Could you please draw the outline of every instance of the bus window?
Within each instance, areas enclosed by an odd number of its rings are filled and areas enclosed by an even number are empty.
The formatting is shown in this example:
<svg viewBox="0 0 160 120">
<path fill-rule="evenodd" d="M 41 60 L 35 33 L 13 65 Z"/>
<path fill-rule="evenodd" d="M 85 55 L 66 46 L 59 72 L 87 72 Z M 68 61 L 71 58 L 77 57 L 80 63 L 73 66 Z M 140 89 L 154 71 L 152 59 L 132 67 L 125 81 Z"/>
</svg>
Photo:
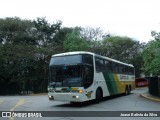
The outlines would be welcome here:
<svg viewBox="0 0 160 120">
<path fill-rule="evenodd" d="M 118 73 L 119 71 L 119 64 L 115 63 L 112 64 L 113 68 L 113 72 L 115 73 Z"/>
<path fill-rule="evenodd" d="M 83 63 L 84 63 L 88 64 L 93 65 L 93 56 L 91 55 L 84 54 L 83 57 Z"/>
<path fill-rule="evenodd" d="M 83 69 L 83 82 L 84 88 L 87 88 L 92 85 L 93 81 L 93 67 L 91 66 L 84 66 Z"/>
<path fill-rule="evenodd" d="M 99 71 L 104 71 L 104 67 L 105 69 L 104 64 L 104 60 L 99 58 L 96 58 L 95 62 L 96 64 L 96 70 Z"/>
<path fill-rule="evenodd" d="M 100 61 L 100 68 L 102 72 L 104 69 L 104 62 L 101 58 Z"/>
<path fill-rule="evenodd" d="M 129 68 L 129 73 L 130 75 L 134 75 L 134 68 L 130 67 Z"/>
<path fill-rule="evenodd" d="M 71 56 L 66 56 L 52 57 L 51 59 L 50 66 L 54 65 L 58 65 L 71 64 L 77 64 L 82 63 L 82 55 L 69 55 Z"/>
<path fill-rule="evenodd" d="M 104 63 L 104 70 L 107 71 L 109 70 L 109 61 L 105 60 Z"/>
<path fill-rule="evenodd" d="M 123 73 L 122 70 L 123 72 L 123 67 L 120 63 L 119 68 L 119 73 L 122 74 Z"/>
<path fill-rule="evenodd" d="M 125 67 L 126 66 L 122 65 L 122 74 L 125 74 Z"/>
<path fill-rule="evenodd" d="M 125 66 L 125 74 L 128 74 L 128 66 Z"/>
<path fill-rule="evenodd" d="M 98 58 L 96 58 L 95 61 L 96 67 L 96 71 L 100 71 L 100 62 Z"/>
<path fill-rule="evenodd" d="M 117 73 L 119 73 L 119 64 L 117 62 L 116 65 L 117 63 L 116 68 Z"/>
<path fill-rule="evenodd" d="M 110 61 L 108 61 L 108 70 L 110 71 L 114 70 L 112 68 L 112 62 Z"/>
<path fill-rule="evenodd" d="M 116 65 L 113 61 L 112 66 L 113 73 L 114 72 L 116 72 Z"/>
</svg>

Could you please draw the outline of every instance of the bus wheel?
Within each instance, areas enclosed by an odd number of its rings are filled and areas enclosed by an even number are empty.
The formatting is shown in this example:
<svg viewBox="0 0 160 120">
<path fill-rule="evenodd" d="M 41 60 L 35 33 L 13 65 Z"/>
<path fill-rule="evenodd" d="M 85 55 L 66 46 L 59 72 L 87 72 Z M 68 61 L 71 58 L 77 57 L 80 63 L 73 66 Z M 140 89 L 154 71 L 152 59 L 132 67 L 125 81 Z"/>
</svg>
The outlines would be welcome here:
<svg viewBox="0 0 160 120">
<path fill-rule="evenodd" d="M 127 85 L 125 88 L 125 95 L 129 95 L 130 93 L 129 87 Z"/>
<path fill-rule="evenodd" d="M 132 87 L 133 86 L 129 85 L 129 90 L 132 91 Z"/>
<path fill-rule="evenodd" d="M 101 98 L 101 93 L 100 89 L 97 89 L 96 94 L 96 98 L 95 103 L 98 103 L 96 104 L 100 103 L 102 96 Z"/>
</svg>

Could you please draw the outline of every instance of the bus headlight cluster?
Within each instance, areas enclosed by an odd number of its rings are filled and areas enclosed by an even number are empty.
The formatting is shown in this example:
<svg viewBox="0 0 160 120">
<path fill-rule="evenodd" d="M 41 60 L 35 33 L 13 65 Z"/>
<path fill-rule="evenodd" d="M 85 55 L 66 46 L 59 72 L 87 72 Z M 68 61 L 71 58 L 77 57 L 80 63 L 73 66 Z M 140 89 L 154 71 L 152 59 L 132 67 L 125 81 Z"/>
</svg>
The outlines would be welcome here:
<svg viewBox="0 0 160 120">
<path fill-rule="evenodd" d="M 78 94 L 77 96 L 72 96 L 72 98 L 74 98 L 78 99 L 79 98 Z"/>
<path fill-rule="evenodd" d="M 48 96 L 49 100 L 54 100 L 54 97 L 52 96 Z"/>
</svg>

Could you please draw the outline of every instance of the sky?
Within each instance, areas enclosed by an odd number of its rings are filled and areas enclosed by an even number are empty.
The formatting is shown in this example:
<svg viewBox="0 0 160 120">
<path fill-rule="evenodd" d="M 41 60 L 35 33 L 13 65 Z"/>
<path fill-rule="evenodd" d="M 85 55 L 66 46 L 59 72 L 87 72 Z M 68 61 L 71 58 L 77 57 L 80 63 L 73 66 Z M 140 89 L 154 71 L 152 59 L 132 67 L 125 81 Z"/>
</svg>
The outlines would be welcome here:
<svg viewBox="0 0 160 120">
<path fill-rule="evenodd" d="M 99 27 L 105 31 L 110 33 L 114 35 L 127 36 L 132 38 L 141 42 L 147 42 L 152 39 L 151 35 L 151 31 L 154 30 L 160 32 L 160 0 L 0 0 L 0 18 L 10 17 L 14 17 L 16 16 L 22 19 L 30 19 L 32 20 L 38 17 L 45 17 L 50 22 L 55 22 L 60 19 L 63 23 L 62 26 L 69 27 L 73 27 L 78 26 L 85 27 L 89 26 L 94 28 Z"/>
</svg>

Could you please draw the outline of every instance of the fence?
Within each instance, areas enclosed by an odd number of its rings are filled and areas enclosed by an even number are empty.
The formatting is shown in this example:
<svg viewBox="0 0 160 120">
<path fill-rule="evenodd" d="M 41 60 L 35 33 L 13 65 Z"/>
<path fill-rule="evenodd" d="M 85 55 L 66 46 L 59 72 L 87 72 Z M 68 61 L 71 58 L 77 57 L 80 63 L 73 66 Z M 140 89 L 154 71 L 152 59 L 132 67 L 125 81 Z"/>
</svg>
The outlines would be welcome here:
<svg viewBox="0 0 160 120">
<path fill-rule="evenodd" d="M 159 96 L 160 98 L 160 77 L 144 77 L 148 80 L 149 92 L 150 94 L 155 96 Z"/>
</svg>

